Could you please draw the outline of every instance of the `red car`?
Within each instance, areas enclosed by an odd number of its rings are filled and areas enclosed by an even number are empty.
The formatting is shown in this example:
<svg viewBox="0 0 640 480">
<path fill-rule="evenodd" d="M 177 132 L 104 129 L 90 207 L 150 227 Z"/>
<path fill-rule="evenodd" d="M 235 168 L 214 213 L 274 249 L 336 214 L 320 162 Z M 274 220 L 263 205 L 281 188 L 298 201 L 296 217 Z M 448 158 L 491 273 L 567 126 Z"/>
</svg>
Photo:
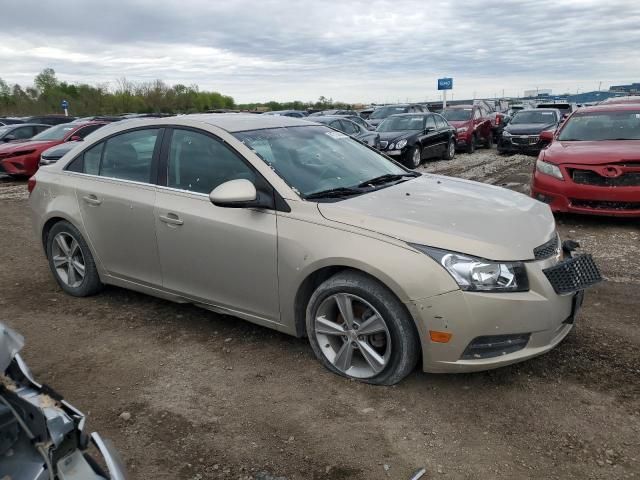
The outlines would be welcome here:
<svg viewBox="0 0 640 480">
<path fill-rule="evenodd" d="M 66 123 L 49 128 L 28 140 L 11 142 L 0 146 L 0 173 L 5 173 L 11 176 L 20 177 L 30 177 L 37 171 L 41 153 L 49 148 L 65 142 L 82 140 L 85 136 L 106 124 L 108 122 L 84 122 L 82 123 Z"/>
<path fill-rule="evenodd" d="M 473 153 L 476 147 L 480 144 L 487 148 L 491 148 L 493 144 L 493 136 L 491 120 L 487 118 L 488 113 L 478 105 L 458 105 L 448 107 L 442 111 L 442 114 L 457 131 L 457 148 L 466 150 L 467 153 Z"/>
<path fill-rule="evenodd" d="M 531 196 L 548 204 L 554 212 L 570 212 L 603 215 L 635 217 L 640 215 L 640 102 L 636 104 L 608 104 L 584 108 L 575 111 L 555 133 L 551 131 L 541 132 L 541 140 L 550 141 L 550 145 L 541 151 L 536 162 L 531 188 Z"/>
</svg>

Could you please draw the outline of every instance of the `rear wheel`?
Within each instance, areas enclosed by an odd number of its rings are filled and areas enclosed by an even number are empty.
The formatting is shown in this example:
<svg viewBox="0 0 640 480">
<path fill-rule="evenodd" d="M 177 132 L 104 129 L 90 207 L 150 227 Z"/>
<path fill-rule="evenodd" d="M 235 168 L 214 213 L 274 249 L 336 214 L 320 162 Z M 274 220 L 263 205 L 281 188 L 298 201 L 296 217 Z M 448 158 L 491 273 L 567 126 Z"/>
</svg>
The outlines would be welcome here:
<svg viewBox="0 0 640 480">
<path fill-rule="evenodd" d="M 451 138 L 448 143 L 444 154 L 442 158 L 445 160 L 451 160 L 454 158 L 456 150 L 456 146 L 455 141 Z"/>
<path fill-rule="evenodd" d="M 318 360 L 329 370 L 340 375 L 373 384 L 388 385 L 397 383 L 410 373 L 416 365 L 419 354 L 419 344 L 413 321 L 403 306 L 386 287 L 366 275 L 356 272 L 340 272 L 322 283 L 311 296 L 306 313 L 306 327 L 311 346 Z"/>
<path fill-rule="evenodd" d="M 78 230 L 72 225 L 65 221 L 60 221 L 53 226 L 48 234 L 46 242 L 46 250 L 50 268 L 57 282 L 64 291 L 71 295 L 80 297 L 89 296 L 99 292 L 103 287 L 99 277 L 95 263 L 87 244 Z"/>
<path fill-rule="evenodd" d="M 416 145 L 410 149 L 407 156 L 407 161 L 408 167 L 414 169 L 420 166 L 421 162 L 421 157 L 422 153 L 419 145 Z"/>
<path fill-rule="evenodd" d="M 475 152 L 476 142 L 476 134 L 474 133 L 471 137 L 466 147 L 466 153 L 471 154 Z"/>
</svg>

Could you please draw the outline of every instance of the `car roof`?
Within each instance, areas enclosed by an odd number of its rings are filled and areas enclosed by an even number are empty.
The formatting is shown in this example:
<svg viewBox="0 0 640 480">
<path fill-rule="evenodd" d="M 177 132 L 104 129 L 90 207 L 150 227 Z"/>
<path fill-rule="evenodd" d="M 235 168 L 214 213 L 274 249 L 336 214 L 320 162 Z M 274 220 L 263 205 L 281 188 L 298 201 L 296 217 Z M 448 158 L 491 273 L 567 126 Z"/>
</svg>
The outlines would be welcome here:
<svg viewBox="0 0 640 480">
<path fill-rule="evenodd" d="M 18 128 L 28 126 L 26 127 L 33 126 L 38 126 L 50 128 L 52 125 L 36 123 L 17 123 L 15 124 L 10 124 L 6 125 L 7 127 Z"/>
<path fill-rule="evenodd" d="M 390 115 L 389 117 L 399 117 L 418 116 L 425 116 L 429 114 L 433 114 L 435 112 L 411 112 L 407 113 L 403 113 Z"/>
<path fill-rule="evenodd" d="M 448 104 L 447 109 L 469 109 L 474 107 L 474 105 L 470 104 L 465 104 L 461 105 L 449 105 Z"/>
<path fill-rule="evenodd" d="M 618 103 L 602 104 L 591 106 L 579 108 L 575 113 L 605 112 L 612 111 L 640 111 L 640 98 L 638 103 Z"/>
<path fill-rule="evenodd" d="M 306 119 L 276 115 L 265 115 L 245 114 L 240 113 L 236 114 L 196 114 L 173 117 L 169 120 L 177 124 L 180 124 L 182 119 L 196 121 L 208 124 L 222 129 L 230 133 L 243 131 L 284 127 L 299 126 L 307 126 L 312 122 Z M 169 119 L 165 118 L 164 121 Z M 140 121 L 146 123 L 148 122 Z"/>
<path fill-rule="evenodd" d="M 546 111 L 559 112 L 561 113 L 559 109 L 557 108 L 550 108 L 544 107 L 546 108 L 527 108 L 519 111 L 518 113 L 523 112 L 542 112 Z"/>
<path fill-rule="evenodd" d="M 350 121 L 347 115 L 331 114 L 327 115 L 317 115 L 312 117 L 314 122 L 315 121 L 320 119 L 331 120 L 346 120 Z"/>
</svg>

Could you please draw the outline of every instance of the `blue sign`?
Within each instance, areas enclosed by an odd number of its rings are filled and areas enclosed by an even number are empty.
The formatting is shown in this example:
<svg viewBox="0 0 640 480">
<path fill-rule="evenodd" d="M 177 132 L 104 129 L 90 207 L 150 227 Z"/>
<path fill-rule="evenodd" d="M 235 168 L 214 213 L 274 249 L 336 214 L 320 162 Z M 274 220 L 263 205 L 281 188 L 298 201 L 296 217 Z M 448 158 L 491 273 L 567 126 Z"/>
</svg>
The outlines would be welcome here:
<svg viewBox="0 0 640 480">
<path fill-rule="evenodd" d="M 69 105 L 68 101 L 66 100 L 62 100 L 61 104 L 61 108 L 65 110 L 68 109 Z"/>
<path fill-rule="evenodd" d="M 453 87 L 453 79 L 451 78 L 441 78 L 439 79 L 438 80 L 438 90 L 451 90 Z"/>
</svg>

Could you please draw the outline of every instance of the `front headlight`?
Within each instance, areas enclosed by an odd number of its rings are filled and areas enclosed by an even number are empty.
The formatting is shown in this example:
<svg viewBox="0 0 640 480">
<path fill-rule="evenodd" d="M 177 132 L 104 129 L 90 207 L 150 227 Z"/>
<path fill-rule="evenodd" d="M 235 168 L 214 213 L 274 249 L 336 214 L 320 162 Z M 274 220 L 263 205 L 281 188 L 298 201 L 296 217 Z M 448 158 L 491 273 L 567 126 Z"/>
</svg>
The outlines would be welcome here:
<svg viewBox="0 0 640 480">
<path fill-rule="evenodd" d="M 466 127 L 460 127 L 462 128 L 458 128 L 457 131 L 459 133 L 464 133 L 469 129 Z"/>
<path fill-rule="evenodd" d="M 505 130 L 502 132 L 502 136 L 505 137 L 510 137 L 513 135 L 508 131 Z"/>
<path fill-rule="evenodd" d="M 479 258 L 417 244 L 410 245 L 437 261 L 453 278 L 462 290 L 486 292 L 520 292 L 529 290 L 529 283 L 524 264 L 520 262 L 494 262 Z"/>
<path fill-rule="evenodd" d="M 402 139 L 396 143 L 396 149 L 401 149 L 405 147 L 407 143 L 407 141 L 406 139 Z"/>
<path fill-rule="evenodd" d="M 536 162 L 536 168 L 540 173 L 552 176 L 560 180 L 564 180 L 562 173 L 558 166 L 544 161 L 539 159 Z"/>
<path fill-rule="evenodd" d="M 389 150 L 394 150 L 395 146 L 395 144 L 394 143 L 390 143 L 387 148 Z"/>
</svg>

